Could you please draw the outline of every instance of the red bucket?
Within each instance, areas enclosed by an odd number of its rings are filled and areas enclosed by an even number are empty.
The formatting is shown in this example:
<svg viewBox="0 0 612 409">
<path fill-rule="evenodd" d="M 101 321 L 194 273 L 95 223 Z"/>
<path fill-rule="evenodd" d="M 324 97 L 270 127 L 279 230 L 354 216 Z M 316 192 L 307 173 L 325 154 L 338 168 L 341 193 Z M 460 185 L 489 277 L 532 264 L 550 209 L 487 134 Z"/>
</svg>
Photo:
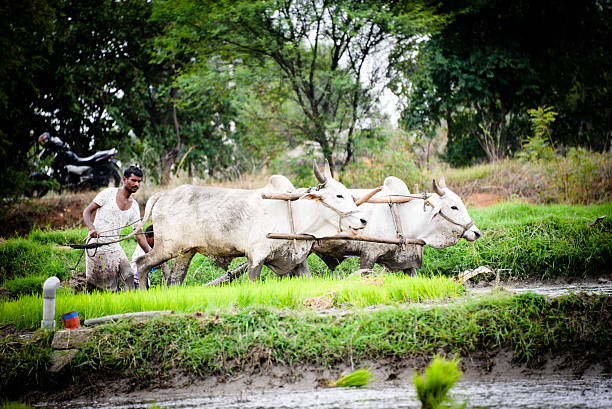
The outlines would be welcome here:
<svg viewBox="0 0 612 409">
<path fill-rule="evenodd" d="M 67 313 L 61 315 L 61 319 L 63 324 L 65 328 L 70 329 L 75 329 L 80 328 L 80 323 L 78 315 L 78 312 L 74 311 Z"/>
</svg>

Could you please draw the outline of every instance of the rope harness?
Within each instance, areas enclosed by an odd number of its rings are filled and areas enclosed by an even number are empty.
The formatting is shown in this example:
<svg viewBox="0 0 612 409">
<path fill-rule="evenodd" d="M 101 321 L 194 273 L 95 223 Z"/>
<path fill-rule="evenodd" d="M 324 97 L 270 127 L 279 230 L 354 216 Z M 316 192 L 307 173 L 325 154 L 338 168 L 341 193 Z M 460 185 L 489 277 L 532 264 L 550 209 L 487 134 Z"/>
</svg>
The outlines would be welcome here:
<svg viewBox="0 0 612 409">
<path fill-rule="evenodd" d="M 471 218 L 468 223 L 464 225 L 453 220 L 442 212 L 441 210 L 438 214 L 448 221 L 449 222 L 462 228 L 463 228 L 463 232 L 461 233 L 459 237 L 462 237 L 465 232 L 469 230 L 474 224 L 474 222 Z"/>
<path fill-rule="evenodd" d="M 429 198 L 434 194 L 424 192 L 419 195 L 388 195 L 388 203 L 396 231 L 396 237 L 402 241 L 401 245 L 404 249 L 409 240 L 406 238 L 403 232 L 401 221 L 397 206 L 399 203 L 392 201 L 392 196 L 399 197 L 406 197 L 412 200 L 416 200 L 420 199 L 424 200 L 423 207 L 423 211 L 426 211 L 427 206 L 435 207 L 429 202 Z M 468 223 L 462 224 L 447 216 L 441 209 L 435 216 L 439 215 L 450 223 L 462 228 L 463 230 L 459 236 L 460 239 L 474 224 L 474 222 L 471 218 Z M 420 245 L 426 244 L 423 241 L 422 244 L 416 243 Z"/>
<path fill-rule="evenodd" d="M 359 212 L 359 210 L 355 210 L 344 212 L 333 206 L 324 201 L 321 197 L 317 199 L 321 204 L 335 212 L 339 216 L 338 223 L 338 232 L 342 232 L 341 225 L 343 217 L 346 217 Z M 323 188 L 325 184 L 318 184 L 315 188 L 308 188 L 304 196 L 310 193 L 313 190 L 318 191 Z M 291 223 L 293 226 L 293 222 L 291 218 Z"/>
</svg>

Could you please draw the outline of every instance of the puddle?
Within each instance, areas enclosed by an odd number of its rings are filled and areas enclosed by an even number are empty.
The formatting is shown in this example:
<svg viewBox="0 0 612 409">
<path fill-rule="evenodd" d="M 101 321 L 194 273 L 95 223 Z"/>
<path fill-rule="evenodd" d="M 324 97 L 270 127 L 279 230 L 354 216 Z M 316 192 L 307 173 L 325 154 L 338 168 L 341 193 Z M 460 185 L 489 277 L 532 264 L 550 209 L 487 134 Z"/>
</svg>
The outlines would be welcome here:
<svg viewBox="0 0 612 409">
<path fill-rule="evenodd" d="M 221 409 L 240 408 L 246 409 L 289 408 L 355 409 L 378 408 L 421 408 L 412 384 L 401 386 L 374 388 L 331 388 L 308 390 L 279 389 L 258 391 L 245 391 L 236 394 L 214 395 L 207 391 L 148 392 L 91 401 L 77 400 L 66 402 L 47 402 L 45 407 L 54 407 L 67 409 L 76 408 L 103 408 L 130 409 L 158 407 L 163 408 L 217 408 Z M 480 380 L 465 380 L 458 383 L 453 389 L 455 398 L 460 402 L 467 401 L 467 408 L 524 409 L 532 409 L 608 408 L 612 407 L 612 377 L 584 377 L 578 379 L 554 376 L 543 378 Z"/>
</svg>

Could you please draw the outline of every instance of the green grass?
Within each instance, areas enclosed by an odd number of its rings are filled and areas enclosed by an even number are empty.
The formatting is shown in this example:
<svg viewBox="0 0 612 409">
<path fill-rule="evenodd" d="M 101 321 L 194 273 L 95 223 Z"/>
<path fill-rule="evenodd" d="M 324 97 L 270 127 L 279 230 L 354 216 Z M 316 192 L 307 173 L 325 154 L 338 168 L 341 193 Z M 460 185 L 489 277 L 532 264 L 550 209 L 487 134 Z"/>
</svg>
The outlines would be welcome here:
<svg viewBox="0 0 612 409">
<path fill-rule="evenodd" d="M 87 366 L 90 370 L 115 369 L 145 378 L 159 375 L 159 367 L 175 366 L 195 375 L 218 374 L 229 376 L 250 366 L 273 364 L 292 366 L 301 363 L 330 367 L 349 361 L 360 367 L 368 360 L 395 359 L 399 362 L 414 356 L 429 357 L 437 353 L 466 357 L 504 348 L 513 349 L 516 362 L 537 365 L 545 354 L 567 351 L 605 351 L 612 339 L 609 323 L 612 319 L 612 299 L 608 297 L 582 297 L 574 296 L 551 300 L 531 294 L 474 300 L 466 303 L 425 308 L 419 305 L 387 308 L 375 311 L 357 311 L 341 315 L 320 315 L 312 313 L 279 314 L 278 310 L 259 307 L 224 312 L 214 315 L 179 317 L 169 316 L 135 324 L 125 322 L 99 328 L 95 339 L 82 348 L 77 365 Z"/>
<path fill-rule="evenodd" d="M 506 269 L 502 277 L 506 278 L 510 275 L 515 278 L 595 277 L 609 274 L 609 264 L 612 259 L 612 204 L 585 206 L 556 205 L 552 206 L 537 206 L 520 203 L 505 203 L 490 207 L 472 210 L 470 213 L 483 234 L 479 240 L 473 243 L 461 241 L 455 246 L 440 250 L 425 247 L 423 268 L 420 272 L 425 275 L 439 273 L 454 274 L 483 265 L 488 265 L 494 269 Z M 607 218 L 594 227 L 590 227 L 589 223 L 604 214 Z"/>
<path fill-rule="evenodd" d="M 306 309 L 305 300 L 313 297 L 330 296 L 334 306 L 364 307 L 374 305 L 390 305 L 407 302 L 417 302 L 423 300 L 457 296 L 463 293 L 462 287 L 454 280 L 446 277 L 402 277 L 390 275 L 374 280 L 357 278 L 346 279 L 326 278 L 303 279 L 299 278 L 283 279 L 272 277 L 265 281 L 237 283 L 220 287 L 207 287 L 195 286 L 163 288 L 153 288 L 148 291 L 138 291 L 114 293 L 105 292 L 72 294 L 62 289 L 58 289 L 55 309 L 58 328 L 62 326 L 58 316 L 64 313 L 76 310 L 82 323 L 85 319 L 108 315 L 132 312 L 158 310 L 171 310 L 187 313 L 262 306 L 284 309 Z M 42 297 L 38 295 L 29 295 L 14 301 L 0 303 L 0 322 L 13 324 L 20 328 L 38 328 L 42 319 Z"/>
</svg>

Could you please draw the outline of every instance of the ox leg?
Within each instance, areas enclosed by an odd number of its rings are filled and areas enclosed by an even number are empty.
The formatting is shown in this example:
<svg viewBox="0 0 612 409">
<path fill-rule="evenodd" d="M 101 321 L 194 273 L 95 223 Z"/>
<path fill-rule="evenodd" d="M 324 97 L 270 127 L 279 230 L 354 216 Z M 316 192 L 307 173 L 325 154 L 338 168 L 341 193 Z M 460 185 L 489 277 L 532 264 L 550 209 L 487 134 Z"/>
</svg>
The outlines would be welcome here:
<svg viewBox="0 0 612 409">
<path fill-rule="evenodd" d="M 294 269 L 289 272 L 288 276 L 293 277 L 303 277 L 312 278 L 312 275 L 306 260 L 301 263 L 297 265 Z"/>
<path fill-rule="evenodd" d="M 187 251 L 180 252 L 178 256 L 173 260 L 171 272 L 169 277 L 165 277 L 166 285 L 168 286 L 176 284 L 182 284 L 185 278 L 191 261 L 195 254 L 195 250 L 189 250 Z"/>
<path fill-rule="evenodd" d="M 247 266 L 247 270 L 249 278 L 251 281 L 255 281 L 259 279 L 260 277 L 262 268 L 264 263 L 263 260 L 255 262 L 256 261 L 249 260 Z"/>
<path fill-rule="evenodd" d="M 364 270 L 369 269 L 367 270 L 372 270 L 376 261 L 376 259 L 366 256 L 362 255 L 360 258 L 360 269 Z"/>
<path fill-rule="evenodd" d="M 344 258 L 340 258 L 325 256 L 317 254 L 317 255 L 325 264 L 332 273 L 343 260 L 344 262 Z"/>
<path fill-rule="evenodd" d="M 136 265 L 138 273 L 139 281 L 145 285 L 139 285 L 139 289 L 143 290 L 148 289 L 149 273 L 153 267 L 157 266 L 170 259 L 171 256 L 163 253 L 160 249 L 161 245 L 160 247 L 155 247 L 148 253 L 140 257 L 136 261 Z"/>
<path fill-rule="evenodd" d="M 402 270 L 404 274 L 410 276 L 415 277 L 417 274 L 417 269 L 413 267 L 414 268 L 410 268 L 404 269 Z"/>
<path fill-rule="evenodd" d="M 231 263 L 233 259 L 229 257 L 225 257 L 207 256 L 216 266 L 226 271 Z"/>
</svg>

